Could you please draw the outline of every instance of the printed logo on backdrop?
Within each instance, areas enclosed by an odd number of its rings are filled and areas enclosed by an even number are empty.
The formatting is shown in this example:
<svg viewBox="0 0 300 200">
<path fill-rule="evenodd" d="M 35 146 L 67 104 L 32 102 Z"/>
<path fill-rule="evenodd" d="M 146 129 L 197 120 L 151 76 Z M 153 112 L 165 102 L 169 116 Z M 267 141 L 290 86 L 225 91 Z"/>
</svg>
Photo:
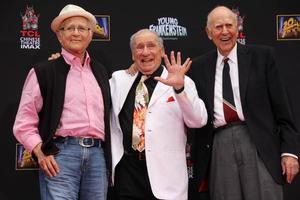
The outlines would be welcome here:
<svg viewBox="0 0 300 200">
<path fill-rule="evenodd" d="M 93 41 L 110 41 L 110 16 L 106 15 L 95 15 L 97 22 L 96 28 L 93 37 Z"/>
<path fill-rule="evenodd" d="M 15 169 L 18 170 L 38 170 L 39 168 L 39 166 L 37 162 L 32 158 L 31 153 L 26 150 L 25 149 L 22 144 L 17 143 L 16 146 L 16 156 Z"/>
<path fill-rule="evenodd" d="M 277 15 L 277 40 L 300 40 L 300 14 L 296 14 L 294 15 Z"/>
<path fill-rule="evenodd" d="M 181 26 L 178 19 L 173 17 L 162 17 L 157 19 L 157 25 L 155 24 L 151 24 L 149 27 L 150 30 L 154 31 L 161 37 L 165 40 L 178 40 L 178 39 L 187 37 L 187 28 L 183 26 Z"/>
<path fill-rule="evenodd" d="M 246 43 L 246 37 L 243 30 L 244 28 L 244 22 L 245 16 L 242 16 L 240 13 L 238 8 L 234 9 L 231 10 L 237 15 L 238 29 L 238 36 L 237 41 L 241 44 L 245 45 Z"/>
<path fill-rule="evenodd" d="M 193 165 L 193 164 L 191 156 L 191 147 L 193 145 L 189 142 L 187 142 L 186 147 L 186 160 L 187 164 L 188 176 L 189 179 L 193 179 L 194 178 Z"/>
<path fill-rule="evenodd" d="M 20 12 L 20 14 L 22 22 L 22 29 L 20 32 L 20 48 L 23 49 L 40 49 L 40 34 L 38 31 L 38 26 L 39 14 L 36 13 L 33 7 L 26 6 L 25 11 L 24 13 Z"/>
</svg>

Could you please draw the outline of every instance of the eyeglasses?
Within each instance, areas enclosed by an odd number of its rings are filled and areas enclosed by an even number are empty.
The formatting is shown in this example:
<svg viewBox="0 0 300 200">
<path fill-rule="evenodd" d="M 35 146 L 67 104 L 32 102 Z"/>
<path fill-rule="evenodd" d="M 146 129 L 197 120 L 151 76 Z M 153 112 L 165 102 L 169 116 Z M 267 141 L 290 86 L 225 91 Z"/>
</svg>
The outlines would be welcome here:
<svg viewBox="0 0 300 200">
<path fill-rule="evenodd" d="M 69 34 L 76 32 L 74 31 L 76 30 L 81 34 L 85 34 L 92 29 L 88 28 L 88 27 L 77 26 L 79 27 L 71 26 L 69 27 L 64 27 L 60 28 L 60 30 L 65 32 Z"/>
<path fill-rule="evenodd" d="M 139 44 L 136 46 L 135 47 L 135 51 L 138 53 L 142 53 L 145 49 L 145 48 L 149 51 L 153 51 L 157 49 L 159 46 L 157 44 L 150 42 L 149 43 L 143 44 Z"/>
</svg>

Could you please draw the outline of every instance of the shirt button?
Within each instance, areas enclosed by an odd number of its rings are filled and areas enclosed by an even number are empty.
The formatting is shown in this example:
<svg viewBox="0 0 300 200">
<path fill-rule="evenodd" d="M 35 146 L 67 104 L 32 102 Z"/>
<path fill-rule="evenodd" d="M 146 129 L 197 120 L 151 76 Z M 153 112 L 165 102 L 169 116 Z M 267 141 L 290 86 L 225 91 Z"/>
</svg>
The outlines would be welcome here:
<svg viewBox="0 0 300 200">
<path fill-rule="evenodd" d="M 205 146 L 208 148 L 210 148 L 210 145 L 208 144 Z"/>
</svg>

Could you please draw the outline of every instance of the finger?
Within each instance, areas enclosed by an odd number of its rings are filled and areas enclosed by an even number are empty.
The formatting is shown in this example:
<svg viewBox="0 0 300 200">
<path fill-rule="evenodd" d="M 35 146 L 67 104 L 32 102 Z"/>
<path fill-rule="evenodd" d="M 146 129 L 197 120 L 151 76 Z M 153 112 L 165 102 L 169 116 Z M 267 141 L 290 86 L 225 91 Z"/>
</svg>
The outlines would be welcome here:
<svg viewBox="0 0 300 200">
<path fill-rule="evenodd" d="M 47 161 L 44 161 L 40 163 L 40 167 L 48 177 L 53 177 L 48 168 L 48 166 L 46 162 Z"/>
<path fill-rule="evenodd" d="M 293 178 L 293 174 L 291 172 L 287 172 L 287 177 L 286 178 L 288 183 L 291 184 Z"/>
<path fill-rule="evenodd" d="M 189 72 L 190 66 L 191 68 L 192 61 L 189 61 L 189 62 L 186 68 L 185 69 L 185 74 L 188 70 Z"/>
<path fill-rule="evenodd" d="M 290 184 L 293 178 L 294 174 L 293 175 L 294 171 L 292 165 L 290 165 L 286 168 L 286 172 L 288 184 L 289 182 Z"/>
<path fill-rule="evenodd" d="M 189 57 L 185 62 L 184 65 L 185 67 L 183 69 L 185 74 L 190 68 L 192 63 L 192 62 Z"/>
<path fill-rule="evenodd" d="M 290 180 L 289 180 L 291 184 L 292 182 L 297 174 L 298 174 L 299 170 L 298 164 L 298 160 L 297 163 L 293 164 L 292 168 L 291 166 L 291 171 Z"/>
<path fill-rule="evenodd" d="M 163 56 L 165 64 L 165 65 L 168 69 L 170 65 L 171 65 L 168 58 L 166 54 L 163 55 Z"/>
<path fill-rule="evenodd" d="M 57 176 L 57 174 L 56 170 L 55 170 L 53 165 L 51 161 L 48 161 L 47 164 L 49 172 L 51 175 L 51 177 L 56 176 Z"/>
<path fill-rule="evenodd" d="M 50 54 L 52 55 L 49 57 L 48 56 L 48 60 L 54 60 L 55 59 L 54 54 Z"/>
<path fill-rule="evenodd" d="M 282 175 L 284 175 L 286 173 L 285 166 L 284 162 L 282 160 L 281 164 L 282 170 Z"/>
<path fill-rule="evenodd" d="M 177 64 L 181 66 L 181 52 L 177 52 Z"/>
<path fill-rule="evenodd" d="M 188 57 L 185 61 L 182 66 L 187 67 L 187 66 L 189 63 L 190 61 L 191 63 L 191 59 Z"/>
<path fill-rule="evenodd" d="M 291 184 L 293 181 L 295 177 L 295 175 L 292 175 L 289 181 L 291 181 L 289 183 Z"/>
<path fill-rule="evenodd" d="M 54 60 L 60 57 L 60 53 L 55 53 L 51 54 L 51 56 L 47 59 L 50 60 Z"/>
<path fill-rule="evenodd" d="M 54 155 L 49 155 L 51 156 L 48 156 L 42 161 L 43 165 L 42 164 L 43 169 L 48 176 L 50 177 L 57 176 L 58 172 L 59 172 L 59 168 L 58 165 L 55 160 L 53 156 Z"/>
<path fill-rule="evenodd" d="M 160 77 L 154 77 L 154 79 L 163 83 L 164 84 L 168 85 L 169 83 L 167 80 Z"/>
<path fill-rule="evenodd" d="M 54 170 L 55 170 L 56 174 L 58 174 L 60 170 L 58 164 L 52 155 L 50 161 L 52 165 Z"/>
<path fill-rule="evenodd" d="M 174 52 L 175 51 L 171 51 L 170 56 L 172 66 L 173 65 L 177 64 L 176 63 Z"/>
<path fill-rule="evenodd" d="M 136 68 L 135 63 L 131 64 L 131 65 L 127 70 L 126 68 L 126 73 L 132 76 L 136 74 L 137 70 L 137 66 Z"/>
</svg>

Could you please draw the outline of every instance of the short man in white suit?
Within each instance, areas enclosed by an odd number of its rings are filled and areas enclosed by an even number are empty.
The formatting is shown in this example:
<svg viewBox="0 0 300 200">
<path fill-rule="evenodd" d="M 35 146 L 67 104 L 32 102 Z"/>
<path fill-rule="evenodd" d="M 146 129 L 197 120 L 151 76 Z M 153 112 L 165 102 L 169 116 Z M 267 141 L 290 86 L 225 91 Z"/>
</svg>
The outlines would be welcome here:
<svg viewBox="0 0 300 200">
<path fill-rule="evenodd" d="M 180 52 L 175 57 L 172 51 L 169 60 L 164 51 L 163 41 L 156 33 L 147 29 L 142 29 L 131 36 L 130 43 L 133 61 L 138 73 L 131 75 L 124 70 L 114 72 L 110 81 L 111 92 L 112 96 L 111 137 L 112 159 L 112 176 L 117 199 L 122 200 L 136 199 L 141 200 L 163 199 L 166 200 L 187 200 L 188 179 L 185 150 L 186 142 L 186 127 L 201 127 L 205 125 L 207 121 L 207 113 L 203 101 L 199 98 L 193 81 L 185 75 L 191 64 L 189 57 L 182 65 Z M 142 127 L 139 144 L 132 144 L 137 139 L 133 137 L 135 118 L 133 117 L 137 105 L 136 95 L 138 86 L 142 77 L 146 77 L 144 83 L 147 89 L 147 97 L 148 101 L 142 121 Z M 160 63 L 164 57 L 165 67 Z"/>
</svg>

